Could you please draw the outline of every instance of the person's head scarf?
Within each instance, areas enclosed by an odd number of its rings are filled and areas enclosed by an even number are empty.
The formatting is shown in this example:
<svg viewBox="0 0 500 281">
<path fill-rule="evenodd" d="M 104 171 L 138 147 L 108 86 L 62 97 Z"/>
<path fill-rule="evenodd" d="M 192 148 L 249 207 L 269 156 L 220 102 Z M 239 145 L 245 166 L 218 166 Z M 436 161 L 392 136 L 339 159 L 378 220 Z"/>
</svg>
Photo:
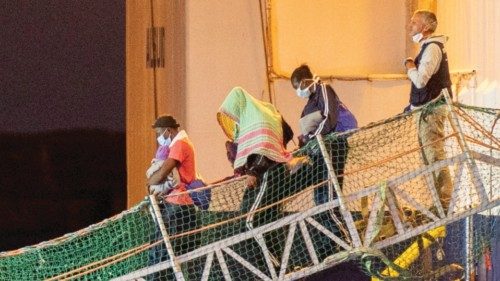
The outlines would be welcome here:
<svg viewBox="0 0 500 281">
<path fill-rule="evenodd" d="M 237 151 L 234 166 L 235 169 L 243 166 L 246 162 L 248 156 L 252 154 L 258 154 L 263 155 L 276 162 L 288 162 L 291 158 L 291 154 L 287 152 L 283 144 L 283 139 L 282 116 L 272 104 L 258 100 L 244 90 L 240 87 L 235 87 L 230 92 L 222 104 L 217 115 L 218 122 L 229 139 L 237 144 Z"/>
</svg>

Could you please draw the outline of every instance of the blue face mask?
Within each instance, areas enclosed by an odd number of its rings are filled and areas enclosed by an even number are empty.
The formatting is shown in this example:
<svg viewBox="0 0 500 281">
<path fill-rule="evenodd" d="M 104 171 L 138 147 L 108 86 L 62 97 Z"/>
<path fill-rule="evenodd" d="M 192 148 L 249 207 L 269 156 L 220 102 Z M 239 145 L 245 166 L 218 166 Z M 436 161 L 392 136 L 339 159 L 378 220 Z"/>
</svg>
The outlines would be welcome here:
<svg viewBox="0 0 500 281">
<path fill-rule="evenodd" d="M 304 89 L 300 89 L 300 88 L 299 86 L 296 90 L 296 93 L 298 97 L 303 98 L 308 98 L 311 94 L 310 89 L 309 91 L 309 87 Z"/>
<path fill-rule="evenodd" d="M 316 84 L 319 80 L 320 79 L 316 77 L 311 84 L 307 87 L 303 89 L 301 89 L 301 87 L 303 80 L 299 83 L 299 85 L 296 90 L 296 93 L 298 97 L 303 98 L 309 98 L 310 94 L 311 96 L 311 91 L 310 89 L 311 87 L 316 85 Z"/>
<path fill-rule="evenodd" d="M 164 135 L 167 130 L 167 128 L 157 139 L 158 144 L 161 146 L 169 146 L 171 143 L 171 137 L 165 138 Z"/>
</svg>

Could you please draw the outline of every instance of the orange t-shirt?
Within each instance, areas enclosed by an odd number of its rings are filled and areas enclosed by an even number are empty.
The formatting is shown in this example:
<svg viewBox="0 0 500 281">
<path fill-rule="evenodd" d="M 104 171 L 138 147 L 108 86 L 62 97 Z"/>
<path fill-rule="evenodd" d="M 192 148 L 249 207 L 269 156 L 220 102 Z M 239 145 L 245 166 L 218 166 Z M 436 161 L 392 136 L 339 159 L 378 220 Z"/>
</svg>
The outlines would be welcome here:
<svg viewBox="0 0 500 281">
<path fill-rule="evenodd" d="M 179 174 L 181 182 L 171 193 L 167 196 L 166 201 L 173 204 L 182 205 L 192 205 L 193 202 L 189 194 L 177 195 L 176 194 L 186 191 L 186 186 L 190 183 L 196 179 L 195 161 L 195 157 L 194 148 L 192 144 L 189 139 L 184 138 L 175 142 L 170 148 L 170 152 L 169 157 L 177 161 L 178 163 L 177 167 Z"/>
</svg>

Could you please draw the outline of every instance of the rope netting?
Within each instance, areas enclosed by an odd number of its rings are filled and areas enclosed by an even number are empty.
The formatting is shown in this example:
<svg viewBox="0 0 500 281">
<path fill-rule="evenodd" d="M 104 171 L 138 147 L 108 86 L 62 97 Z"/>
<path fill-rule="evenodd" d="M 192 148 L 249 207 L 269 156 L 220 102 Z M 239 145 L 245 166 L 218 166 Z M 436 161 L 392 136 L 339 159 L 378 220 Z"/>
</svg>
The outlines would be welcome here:
<svg viewBox="0 0 500 281">
<path fill-rule="evenodd" d="M 490 262 L 495 239 L 499 239 L 498 219 L 500 215 L 500 110 L 472 107 L 438 101 L 421 109 L 351 131 L 319 137 L 293 153 L 295 157 L 309 157 L 309 163 L 290 173 L 286 165 L 272 166 L 256 188 L 247 188 L 244 176 L 201 188 L 211 190 L 211 201 L 207 211 L 193 206 L 175 206 L 162 203 L 162 199 L 151 196 L 135 207 L 119 215 L 75 233 L 38 245 L 0 254 L 0 280 L 211 280 L 260 280 L 297 279 L 348 261 L 356 263 L 372 280 L 455 280 L 469 274 L 478 274 L 478 265 Z"/>
</svg>

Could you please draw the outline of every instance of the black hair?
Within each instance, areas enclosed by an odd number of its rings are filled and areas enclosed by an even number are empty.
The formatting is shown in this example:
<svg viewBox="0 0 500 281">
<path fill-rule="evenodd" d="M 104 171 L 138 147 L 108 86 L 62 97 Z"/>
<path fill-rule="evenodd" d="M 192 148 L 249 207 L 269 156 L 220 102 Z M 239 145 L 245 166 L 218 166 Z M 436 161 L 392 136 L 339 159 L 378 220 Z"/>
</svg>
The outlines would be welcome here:
<svg viewBox="0 0 500 281">
<path fill-rule="evenodd" d="M 291 82 L 293 86 L 293 81 L 301 82 L 303 79 L 312 79 L 313 77 L 313 75 L 308 65 L 306 64 L 302 64 L 294 70 L 291 76 Z"/>
</svg>

